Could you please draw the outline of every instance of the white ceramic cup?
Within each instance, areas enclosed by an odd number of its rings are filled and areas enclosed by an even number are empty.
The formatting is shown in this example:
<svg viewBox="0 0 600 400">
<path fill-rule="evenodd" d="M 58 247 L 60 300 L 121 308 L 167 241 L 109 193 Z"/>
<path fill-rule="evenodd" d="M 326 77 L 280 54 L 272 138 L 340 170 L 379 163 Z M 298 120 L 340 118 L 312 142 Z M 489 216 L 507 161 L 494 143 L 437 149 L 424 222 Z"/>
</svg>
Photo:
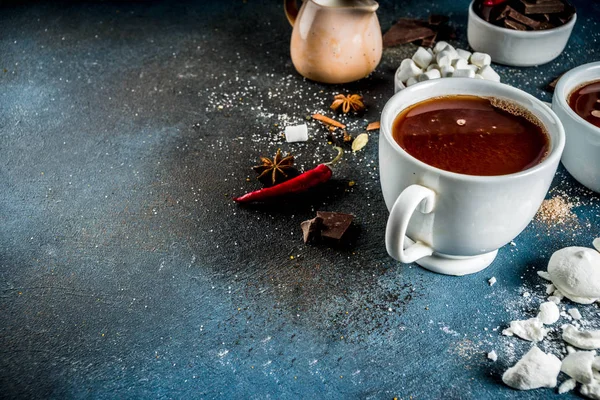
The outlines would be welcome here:
<svg viewBox="0 0 600 400">
<path fill-rule="evenodd" d="M 576 14 L 564 25 L 551 29 L 532 31 L 519 31 L 497 26 L 484 20 L 473 10 L 473 2 L 469 5 L 467 33 L 469 45 L 476 51 L 487 53 L 491 56 L 493 62 L 513 66 L 531 66 L 543 64 L 551 61 L 561 54 L 567 43 L 576 21 Z"/>
<path fill-rule="evenodd" d="M 499 248 L 513 240 L 531 221 L 546 195 L 558 165 L 565 143 L 563 126 L 558 118 L 550 108 L 534 97 L 514 87 L 490 81 L 464 78 L 453 78 L 426 81 L 404 89 L 393 96 L 387 103 L 382 112 L 379 151 L 381 186 L 386 205 L 390 213 L 386 230 L 386 245 L 388 253 L 394 258 L 404 263 L 416 262 L 420 265 L 436 272 L 453 275 L 461 275 L 476 272 L 488 266 L 494 259 Z M 458 94 L 507 99 L 526 108 L 538 118 L 546 128 L 550 138 L 550 152 L 540 164 L 521 172 L 497 176 L 472 176 L 445 171 L 429 165 L 416 159 L 399 146 L 392 136 L 392 125 L 399 113 L 409 106 L 430 98 Z"/>
<path fill-rule="evenodd" d="M 579 87 L 586 83 L 600 80 L 600 62 L 586 64 L 571 70 L 562 76 L 556 86 L 552 102 L 552 108 L 562 122 L 566 133 L 566 144 L 562 159 L 563 164 L 569 173 L 579 182 L 593 191 L 600 193 L 600 129 L 580 117 L 568 104 L 569 95 Z"/>
</svg>

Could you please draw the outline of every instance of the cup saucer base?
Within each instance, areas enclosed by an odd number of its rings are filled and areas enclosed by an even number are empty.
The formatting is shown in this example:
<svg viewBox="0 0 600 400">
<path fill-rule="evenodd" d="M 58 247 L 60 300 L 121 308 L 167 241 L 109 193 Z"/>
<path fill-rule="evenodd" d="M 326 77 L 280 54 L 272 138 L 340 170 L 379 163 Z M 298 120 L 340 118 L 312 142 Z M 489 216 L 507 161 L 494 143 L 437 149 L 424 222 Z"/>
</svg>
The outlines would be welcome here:
<svg viewBox="0 0 600 400">
<path fill-rule="evenodd" d="M 448 275 L 461 276 L 476 273 L 486 268 L 493 262 L 499 250 L 494 250 L 494 251 L 476 256 L 468 257 L 463 257 L 449 256 L 437 253 L 434 253 L 433 255 L 422 258 L 415 262 L 422 267 L 436 273 Z"/>
</svg>

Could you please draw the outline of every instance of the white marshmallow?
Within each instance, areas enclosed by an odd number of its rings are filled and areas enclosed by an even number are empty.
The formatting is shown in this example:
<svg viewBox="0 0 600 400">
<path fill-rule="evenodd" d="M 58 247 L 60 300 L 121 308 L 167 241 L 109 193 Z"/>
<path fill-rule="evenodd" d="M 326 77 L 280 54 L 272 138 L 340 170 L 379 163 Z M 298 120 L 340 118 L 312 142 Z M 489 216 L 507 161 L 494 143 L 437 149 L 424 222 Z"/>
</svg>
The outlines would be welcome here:
<svg viewBox="0 0 600 400">
<path fill-rule="evenodd" d="M 473 64 L 470 64 L 466 67 L 470 69 L 471 69 L 477 74 L 480 68 L 477 66 Z"/>
<path fill-rule="evenodd" d="M 409 78 L 418 76 L 423 72 L 415 63 L 413 60 L 409 60 L 409 62 L 405 64 L 404 69 L 402 66 L 397 70 L 396 74 L 395 79 L 405 83 Z"/>
<path fill-rule="evenodd" d="M 433 63 L 431 64 L 427 67 L 426 72 L 431 70 L 434 69 L 438 69 L 439 71 L 440 67 L 438 64 Z"/>
<path fill-rule="evenodd" d="M 467 60 L 459 58 L 453 60 L 452 61 L 451 65 L 456 69 L 465 69 L 467 68 L 469 64 Z"/>
<path fill-rule="evenodd" d="M 477 72 L 480 75 L 485 79 L 493 81 L 500 82 L 500 76 L 493 70 L 491 66 L 487 65 L 479 69 Z"/>
<path fill-rule="evenodd" d="M 401 90 L 406 88 L 406 85 L 405 87 L 404 83 L 397 79 L 395 79 L 395 90 L 394 92 L 396 93 Z"/>
<path fill-rule="evenodd" d="M 432 49 L 430 48 L 426 48 L 426 51 L 433 56 L 434 56 L 434 53 Z"/>
<path fill-rule="evenodd" d="M 302 142 L 308 140 L 308 128 L 306 124 L 300 124 L 302 125 L 291 126 L 287 126 L 284 131 L 287 142 Z"/>
<path fill-rule="evenodd" d="M 437 69 L 433 69 L 429 71 L 428 71 L 423 74 L 419 75 L 420 76 L 416 79 L 420 82 L 428 80 L 436 79 L 441 78 L 441 74 L 439 70 Z"/>
<path fill-rule="evenodd" d="M 476 74 L 474 78 L 477 79 L 483 79 L 481 80 L 485 79 L 482 75 L 478 74 Z"/>
<path fill-rule="evenodd" d="M 491 58 L 489 54 L 477 52 L 474 52 L 471 56 L 469 60 L 472 64 L 476 65 L 479 67 L 483 67 L 491 64 Z"/>
<path fill-rule="evenodd" d="M 412 77 L 408 79 L 406 83 L 406 87 L 409 87 L 417 83 L 418 82 L 416 78 L 414 77 Z"/>
<path fill-rule="evenodd" d="M 408 58 L 404 59 L 403 59 L 400 65 L 399 69 L 402 70 L 403 70 L 410 66 L 410 64 L 414 64 L 414 62 L 412 59 Z"/>
<path fill-rule="evenodd" d="M 456 50 L 458 57 L 463 59 L 467 60 L 471 57 L 472 53 L 466 50 L 457 48 Z"/>
<path fill-rule="evenodd" d="M 412 59 L 415 63 L 417 65 L 421 68 L 425 68 L 430 64 L 433 59 L 433 55 L 431 54 L 426 50 L 422 47 L 419 47 L 415 53 L 412 57 Z"/>
<path fill-rule="evenodd" d="M 452 64 L 452 61 L 457 58 L 453 58 L 453 56 L 451 52 L 444 50 L 436 55 L 436 60 L 437 64 L 441 66 L 448 65 L 448 66 Z"/>
<path fill-rule="evenodd" d="M 436 54 L 442 51 L 445 47 L 449 45 L 447 42 L 443 41 L 438 41 L 434 47 L 433 49 L 433 53 Z"/>
<path fill-rule="evenodd" d="M 467 68 L 468 69 L 454 69 L 456 70 L 452 73 L 452 77 L 459 77 L 474 78 L 476 74 L 474 73 L 476 72 L 471 69 Z"/>
<path fill-rule="evenodd" d="M 451 55 L 452 60 L 453 59 L 459 58 L 456 50 L 453 46 L 449 45 L 448 45 L 441 51 L 444 52 L 444 51 L 447 52 Z"/>
<path fill-rule="evenodd" d="M 444 66 L 440 69 L 442 77 L 451 77 L 452 73 L 454 72 L 454 68 L 451 66 Z"/>
</svg>

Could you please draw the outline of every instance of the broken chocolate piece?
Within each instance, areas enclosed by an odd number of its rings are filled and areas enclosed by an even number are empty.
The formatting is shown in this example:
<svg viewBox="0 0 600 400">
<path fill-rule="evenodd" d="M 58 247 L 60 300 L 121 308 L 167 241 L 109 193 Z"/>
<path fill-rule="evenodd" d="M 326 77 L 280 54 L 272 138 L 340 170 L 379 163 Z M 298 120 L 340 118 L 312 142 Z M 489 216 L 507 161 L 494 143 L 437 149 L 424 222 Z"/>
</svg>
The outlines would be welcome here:
<svg viewBox="0 0 600 400">
<path fill-rule="evenodd" d="M 530 14 L 541 14 L 548 13 L 548 14 L 564 12 L 565 6 L 563 2 L 559 0 L 550 0 L 541 2 L 537 2 L 530 0 L 519 0 L 522 5 L 520 11 L 527 15 Z"/>
<path fill-rule="evenodd" d="M 311 241 L 320 239 L 321 235 L 321 231 L 323 224 L 323 219 L 318 216 L 312 219 L 301 222 L 301 228 L 303 232 L 303 239 L 304 243 Z"/>
<path fill-rule="evenodd" d="M 421 40 L 421 45 L 427 47 L 433 46 L 436 40 L 445 40 L 452 39 L 456 37 L 454 30 L 447 24 L 449 17 L 438 15 L 431 15 L 427 20 L 402 18 L 387 31 L 383 36 L 383 47 L 389 47 Z"/>
<path fill-rule="evenodd" d="M 551 29 L 566 24 L 572 19 L 576 9 L 567 0 L 506 0 L 505 2 L 496 4 L 492 6 L 485 0 L 476 0 L 474 8 L 480 17 L 492 24 L 510 29 L 525 30 L 540 30 Z"/>
<path fill-rule="evenodd" d="M 423 47 L 431 47 L 434 45 L 437 35 L 437 33 L 433 35 L 433 36 L 425 38 L 422 40 L 421 45 Z"/>
<path fill-rule="evenodd" d="M 351 224 L 354 216 L 350 214 L 339 213 L 333 212 L 325 212 L 317 211 L 317 218 L 322 218 L 322 222 L 323 226 L 321 232 L 322 237 L 336 240 L 340 240 Z"/>
<path fill-rule="evenodd" d="M 508 17 L 512 18 L 512 19 L 533 29 L 536 29 L 540 24 L 540 22 L 526 16 L 517 11 L 511 7 L 510 6 L 506 6 L 507 12 Z"/>
<path fill-rule="evenodd" d="M 528 27 L 510 18 L 508 18 L 504 20 L 504 23 L 505 27 L 516 30 L 526 31 Z"/>
<path fill-rule="evenodd" d="M 549 22 L 541 22 L 539 26 L 535 29 L 538 30 L 540 30 L 551 29 L 555 27 L 555 25 Z"/>
<path fill-rule="evenodd" d="M 434 35 L 435 33 L 432 29 L 428 27 L 425 21 L 411 19 L 401 18 L 398 22 L 389 29 L 383 36 L 383 46 L 388 47 L 413 42 L 413 41 L 423 39 Z"/>
</svg>

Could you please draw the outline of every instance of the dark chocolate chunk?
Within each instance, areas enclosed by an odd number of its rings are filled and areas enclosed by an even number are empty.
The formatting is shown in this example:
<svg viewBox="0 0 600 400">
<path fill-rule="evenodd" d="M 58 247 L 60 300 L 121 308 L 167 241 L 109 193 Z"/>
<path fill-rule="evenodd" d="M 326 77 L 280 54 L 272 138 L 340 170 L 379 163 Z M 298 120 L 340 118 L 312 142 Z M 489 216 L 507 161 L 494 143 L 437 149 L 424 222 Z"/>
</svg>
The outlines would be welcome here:
<svg viewBox="0 0 600 400">
<path fill-rule="evenodd" d="M 500 14 L 494 18 L 497 21 L 506 18 L 512 9 L 513 8 L 508 5 L 500 12 Z"/>
<path fill-rule="evenodd" d="M 476 0 L 475 10 L 483 19 L 495 25 L 513 29 L 523 30 L 523 24 L 529 30 L 540 30 L 549 29 L 566 24 L 570 21 L 575 13 L 575 8 L 570 4 L 568 0 L 506 0 L 493 6 L 485 6 L 484 0 Z M 505 22 L 508 18 L 513 21 Z"/>
<path fill-rule="evenodd" d="M 437 33 L 433 35 L 433 36 L 425 38 L 422 40 L 421 45 L 423 47 L 431 47 L 434 45 L 437 35 Z"/>
<path fill-rule="evenodd" d="M 444 40 L 455 39 L 456 35 L 454 29 L 447 24 L 449 18 L 441 15 L 430 15 L 428 20 L 411 19 L 407 18 L 402 18 L 387 31 L 383 36 L 383 47 L 389 47 L 412 42 L 419 41 L 422 46 L 429 47 L 433 45 L 436 40 Z"/>
<path fill-rule="evenodd" d="M 321 231 L 323 223 L 323 219 L 318 216 L 312 219 L 301 222 L 301 228 L 303 232 L 303 239 L 304 243 L 311 241 L 320 239 L 321 235 Z"/>
<path fill-rule="evenodd" d="M 340 240 L 351 224 L 354 216 L 350 214 L 339 213 L 333 212 L 325 212 L 317 211 L 317 218 L 322 218 L 322 222 L 323 226 L 321 232 L 322 237 L 336 240 Z"/>
<path fill-rule="evenodd" d="M 508 18 L 504 20 L 504 23 L 505 27 L 516 30 L 526 31 L 528 27 L 510 18 Z"/>
<path fill-rule="evenodd" d="M 520 13 L 508 5 L 507 8 L 509 8 L 508 12 L 508 16 L 514 20 L 515 20 L 533 29 L 535 29 L 540 26 L 540 22 L 526 16 Z"/>
<path fill-rule="evenodd" d="M 428 27 L 426 22 L 419 20 L 402 18 L 383 35 L 383 46 L 388 47 L 411 42 L 433 36 L 435 33 L 432 29 Z"/>
<path fill-rule="evenodd" d="M 537 3 L 531 0 L 519 0 L 522 5 L 520 11 L 524 14 L 542 14 L 549 13 L 547 14 L 559 13 L 565 10 L 565 5 L 562 1 L 558 0 L 550 0 L 542 2 Z"/>
<path fill-rule="evenodd" d="M 542 30 L 551 29 L 557 26 L 549 22 L 543 21 L 545 22 L 541 22 L 540 25 L 535 29 L 538 30 Z"/>
</svg>

